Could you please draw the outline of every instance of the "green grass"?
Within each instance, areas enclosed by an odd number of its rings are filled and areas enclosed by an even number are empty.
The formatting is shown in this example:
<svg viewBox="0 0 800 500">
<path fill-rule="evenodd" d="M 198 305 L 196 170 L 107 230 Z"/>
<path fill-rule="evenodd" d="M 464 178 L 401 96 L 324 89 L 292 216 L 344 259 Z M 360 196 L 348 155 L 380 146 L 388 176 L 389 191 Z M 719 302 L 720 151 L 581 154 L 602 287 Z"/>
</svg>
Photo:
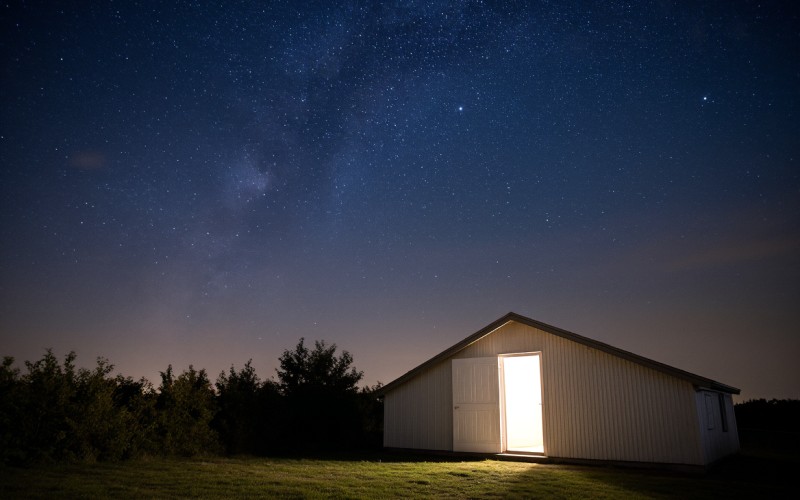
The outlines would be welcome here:
<svg viewBox="0 0 800 500">
<path fill-rule="evenodd" d="M 460 461 L 421 456 L 400 456 L 389 454 L 350 455 L 332 459 L 251 458 L 158 459 L 111 463 L 41 466 L 30 468 L 0 468 L 0 498 L 232 498 L 255 497 L 286 498 L 662 498 L 773 498 L 788 496 L 788 491 L 770 473 L 786 477 L 798 463 L 781 462 L 786 470 L 764 458 L 744 455 L 736 457 L 710 473 L 702 475 L 613 468 L 534 464 L 491 460 Z"/>
<path fill-rule="evenodd" d="M 54 465 L 28 468 L 0 467 L 0 498 L 344 498 L 706 498 L 794 498 L 796 493 L 789 483 L 800 468 L 800 434 L 748 430 L 741 433 L 743 450 L 739 455 L 729 458 L 705 474 L 695 474 L 598 466 L 574 466 L 486 460 L 465 460 L 443 457 L 381 453 L 347 454 L 322 458 L 255 458 L 155 459 L 113 463 Z"/>
</svg>

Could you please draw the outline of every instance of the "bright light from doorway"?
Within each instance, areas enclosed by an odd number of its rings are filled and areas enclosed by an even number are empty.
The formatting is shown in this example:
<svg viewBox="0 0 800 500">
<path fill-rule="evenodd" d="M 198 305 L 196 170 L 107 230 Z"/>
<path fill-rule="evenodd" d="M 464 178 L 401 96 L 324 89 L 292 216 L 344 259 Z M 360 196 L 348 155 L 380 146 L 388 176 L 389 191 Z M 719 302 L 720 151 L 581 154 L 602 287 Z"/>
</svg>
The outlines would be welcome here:
<svg viewBox="0 0 800 500">
<path fill-rule="evenodd" d="M 541 406 L 541 381 L 538 355 L 503 357 L 506 431 L 507 438 L 506 447 L 508 451 L 543 453 L 542 411 Z"/>
</svg>

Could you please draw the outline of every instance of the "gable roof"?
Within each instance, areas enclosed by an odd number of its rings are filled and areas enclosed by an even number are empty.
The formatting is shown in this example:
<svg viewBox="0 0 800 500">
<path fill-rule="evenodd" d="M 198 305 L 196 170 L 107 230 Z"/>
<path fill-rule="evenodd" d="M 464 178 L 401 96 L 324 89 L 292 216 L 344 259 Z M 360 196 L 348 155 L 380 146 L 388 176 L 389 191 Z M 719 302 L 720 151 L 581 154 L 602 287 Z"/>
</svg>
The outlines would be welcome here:
<svg viewBox="0 0 800 500">
<path fill-rule="evenodd" d="M 599 350 L 655 370 L 687 381 L 698 387 L 702 387 L 726 393 L 739 394 L 740 389 L 658 362 L 612 346 L 538 321 L 515 313 L 510 312 L 488 325 L 384 386 L 378 391 L 378 395 L 383 395 L 394 389 L 424 370 L 448 358 L 481 339 L 489 335 L 505 324 L 513 321 Z"/>
</svg>

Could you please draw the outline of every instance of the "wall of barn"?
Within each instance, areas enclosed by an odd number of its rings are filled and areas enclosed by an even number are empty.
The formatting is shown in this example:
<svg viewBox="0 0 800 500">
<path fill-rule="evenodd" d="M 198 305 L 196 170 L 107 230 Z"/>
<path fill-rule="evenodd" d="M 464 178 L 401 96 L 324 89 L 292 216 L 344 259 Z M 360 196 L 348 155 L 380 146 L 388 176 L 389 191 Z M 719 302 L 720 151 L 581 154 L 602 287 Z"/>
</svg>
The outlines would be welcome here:
<svg viewBox="0 0 800 500">
<path fill-rule="evenodd" d="M 703 454 L 705 463 L 711 463 L 721 458 L 736 452 L 740 448 L 732 398 L 730 394 L 707 390 L 696 391 L 696 401 Z"/>
<path fill-rule="evenodd" d="M 389 447 L 452 451 L 452 388 L 451 359 L 491 356 L 525 352 L 541 352 L 544 439 L 546 455 L 550 457 L 685 464 L 707 464 L 698 426 L 698 406 L 696 392 L 691 383 L 564 338 L 515 322 L 509 322 L 456 354 L 425 371 L 388 393 L 385 398 L 384 445 Z"/>
<path fill-rule="evenodd" d="M 384 447 L 453 451 L 452 373 L 449 359 L 423 372 L 385 395 L 384 402 Z"/>
</svg>

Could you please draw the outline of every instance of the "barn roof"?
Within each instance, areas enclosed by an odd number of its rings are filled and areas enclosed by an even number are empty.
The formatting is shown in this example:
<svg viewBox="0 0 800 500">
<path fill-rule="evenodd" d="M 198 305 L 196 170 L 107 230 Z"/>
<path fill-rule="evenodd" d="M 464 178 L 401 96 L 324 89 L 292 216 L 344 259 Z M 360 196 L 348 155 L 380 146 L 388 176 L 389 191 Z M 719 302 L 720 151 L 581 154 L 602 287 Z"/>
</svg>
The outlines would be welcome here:
<svg viewBox="0 0 800 500">
<path fill-rule="evenodd" d="M 661 363 L 589 338 L 564 330 L 512 312 L 510 312 L 471 335 L 404 374 L 386 385 L 379 390 L 379 394 L 385 394 L 404 383 L 422 371 L 448 358 L 472 344 L 489 335 L 502 326 L 512 321 L 526 325 L 557 336 L 579 343 L 675 377 L 688 381 L 697 387 L 701 387 L 732 394 L 740 394 L 740 389 Z"/>
</svg>

